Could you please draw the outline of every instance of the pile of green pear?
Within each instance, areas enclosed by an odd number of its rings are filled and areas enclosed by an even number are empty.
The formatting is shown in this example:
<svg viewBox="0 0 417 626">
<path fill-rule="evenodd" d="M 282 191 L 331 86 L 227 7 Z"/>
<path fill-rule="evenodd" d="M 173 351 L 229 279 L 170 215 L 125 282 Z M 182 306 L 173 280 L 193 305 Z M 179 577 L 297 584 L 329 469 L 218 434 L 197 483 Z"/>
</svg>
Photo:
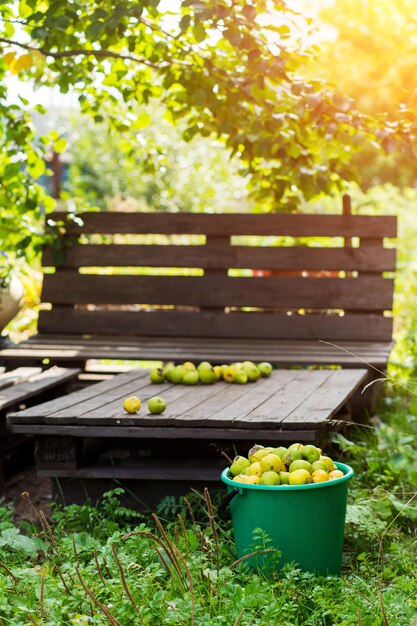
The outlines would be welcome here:
<svg viewBox="0 0 417 626">
<path fill-rule="evenodd" d="M 234 481 L 247 484 L 275 486 L 288 485 L 303 485 L 311 483 L 319 483 L 338 479 L 344 476 L 343 472 L 337 468 L 332 459 L 323 453 L 321 449 L 311 444 L 294 443 L 287 447 L 267 447 L 257 444 L 250 449 L 247 457 L 239 455 L 235 457 L 229 469 L 230 476 Z"/>
<path fill-rule="evenodd" d="M 178 365 L 169 363 L 163 367 L 152 369 L 150 373 L 150 379 L 152 383 L 162 383 L 166 381 L 177 384 L 193 385 L 202 384 L 213 384 L 219 381 L 224 381 L 228 383 L 245 384 L 249 382 L 255 382 L 262 377 L 268 377 L 272 372 L 273 368 L 270 363 L 264 362 L 256 364 L 251 361 L 238 362 L 229 364 L 217 365 L 213 365 L 206 361 L 201 362 L 197 365 L 189 361 Z"/>
</svg>

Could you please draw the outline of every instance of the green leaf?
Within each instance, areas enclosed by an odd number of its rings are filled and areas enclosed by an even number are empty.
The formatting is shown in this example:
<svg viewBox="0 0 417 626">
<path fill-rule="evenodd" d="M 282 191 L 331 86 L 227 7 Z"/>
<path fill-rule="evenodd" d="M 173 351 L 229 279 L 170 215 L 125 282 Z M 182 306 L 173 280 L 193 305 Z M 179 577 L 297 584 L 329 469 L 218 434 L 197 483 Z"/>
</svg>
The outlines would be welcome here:
<svg viewBox="0 0 417 626">
<path fill-rule="evenodd" d="M 60 153 L 64 151 L 67 146 L 67 140 L 64 138 L 62 137 L 58 139 L 53 143 L 53 148 L 55 152 Z"/>
<path fill-rule="evenodd" d="M 103 22 L 96 20 L 90 23 L 86 30 L 86 34 L 88 38 L 94 41 L 99 38 L 102 33 L 104 29 L 105 25 Z"/>
<path fill-rule="evenodd" d="M 200 43 L 205 40 L 206 36 L 206 31 L 202 23 L 198 22 L 193 28 L 193 34 L 197 42 Z"/>
<path fill-rule="evenodd" d="M 139 129 L 142 129 L 148 127 L 151 123 L 152 119 L 149 113 L 143 112 L 136 117 L 135 123 L 135 127 Z"/>
</svg>

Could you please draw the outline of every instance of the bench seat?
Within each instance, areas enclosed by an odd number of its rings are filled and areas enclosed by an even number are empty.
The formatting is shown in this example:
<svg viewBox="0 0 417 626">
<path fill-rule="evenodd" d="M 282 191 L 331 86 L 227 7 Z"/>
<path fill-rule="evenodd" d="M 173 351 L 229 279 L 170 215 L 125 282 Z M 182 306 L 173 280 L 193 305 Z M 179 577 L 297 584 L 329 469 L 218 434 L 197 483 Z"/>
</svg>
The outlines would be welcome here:
<svg viewBox="0 0 417 626">
<path fill-rule="evenodd" d="M 75 363 L 87 369 L 93 369 L 86 364 L 90 360 L 116 360 L 197 361 L 208 360 L 214 364 L 246 360 L 261 361 L 266 360 L 278 367 L 319 365 L 324 366 L 338 365 L 345 368 L 372 367 L 384 370 L 392 347 L 392 341 L 337 341 L 330 343 L 316 339 L 306 340 L 228 338 L 172 337 L 86 337 L 70 335 L 37 335 L 32 338 L 19 344 L 16 348 L 12 347 L 2 350 L 2 356 L 10 362 L 40 363 L 45 359 L 60 365 Z"/>
</svg>

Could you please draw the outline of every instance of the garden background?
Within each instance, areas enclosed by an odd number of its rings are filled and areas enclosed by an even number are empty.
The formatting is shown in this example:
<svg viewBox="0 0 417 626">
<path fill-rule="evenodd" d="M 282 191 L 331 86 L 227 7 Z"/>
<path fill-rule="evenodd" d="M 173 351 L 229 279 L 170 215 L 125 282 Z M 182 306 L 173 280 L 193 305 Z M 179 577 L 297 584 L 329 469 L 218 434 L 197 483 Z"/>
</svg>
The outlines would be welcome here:
<svg viewBox="0 0 417 626">
<path fill-rule="evenodd" d="M 345 0 L 313 2 L 187 0 L 174 2 L 28 0 L 0 3 L 0 179 L 0 248 L 3 273 L 17 272 L 26 289 L 25 307 L 6 330 L 15 341 L 35 331 L 41 281 L 39 250 L 45 239 L 44 220 L 58 203 L 75 216 L 80 210 L 199 211 L 341 211 L 341 194 L 350 193 L 354 212 L 398 215 L 399 228 L 394 317 L 394 346 L 382 392 L 379 411 L 334 440 L 332 452 L 355 468 L 348 509 L 343 577 L 320 579 L 291 566 L 271 577 L 235 561 L 231 527 L 216 516 L 216 494 L 191 494 L 188 501 L 164 500 L 153 517 L 121 508 L 116 492 L 106 496 L 100 509 L 91 504 L 55 510 L 48 519 L 32 510 L 29 521 L 14 523 L 11 504 L 3 502 L 0 523 L 0 624 L 175 624 L 386 625 L 417 625 L 417 581 L 415 571 L 417 503 L 416 302 L 416 83 L 417 13 L 411 0 Z M 58 153 L 64 168 L 59 198 L 53 198 L 53 158 Z M 268 548 L 268 539 L 259 535 L 253 549 Z"/>
</svg>

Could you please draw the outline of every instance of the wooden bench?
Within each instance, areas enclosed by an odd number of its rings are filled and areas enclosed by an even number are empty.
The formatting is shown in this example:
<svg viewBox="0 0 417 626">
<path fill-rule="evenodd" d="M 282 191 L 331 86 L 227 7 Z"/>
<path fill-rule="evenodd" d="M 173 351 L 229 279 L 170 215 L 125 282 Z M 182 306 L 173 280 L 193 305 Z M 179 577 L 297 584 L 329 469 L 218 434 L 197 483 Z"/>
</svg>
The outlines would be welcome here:
<svg viewBox="0 0 417 626">
<path fill-rule="evenodd" d="M 20 435 L 12 434 L 9 427 L 8 416 L 11 412 L 24 407 L 30 407 L 37 402 L 41 403 L 50 398 L 61 396 L 68 389 L 68 385 L 77 378 L 79 370 L 74 368 L 60 368 L 55 366 L 45 370 L 39 367 L 22 367 L 6 372 L 0 371 L 0 493 L 2 492 L 4 484 L 6 463 L 21 450 L 28 441 L 27 435 Z"/>
<path fill-rule="evenodd" d="M 384 242 L 396 236 L 396 217 L 390 216 L 356 215 L 349 214 L 349 202 L 345 200 L 343 213 L 334 215 L 300 214 L 276 214 L 88 213 L 81 215 L 82 223 L 67 221 L 64 212 L 54 215 L 54 220 L 66 222 L 66 234 L 61 238 L 66 257 L 58 266 L 50 249 L 42 256 L 45 269 L 41 301 L 48 307 L 40 312 L 37 335 L 17 345 L 0 350 L 0 360 L 9 367 L 23 364 L 38 365 L 44 362 L 85 368 L 89 359 L 198 361 L 204 359 L 215 363 L 243 360 L 269 360 L 277 367 L 317 365 L 384 369 L 392 346 L 393 273 L 395 269 L 395 249 Z M 314 245 L 306 245 L 308 237 L 315 237 Z"/>
<path fill-rule="evenodd" d="M 52 363 L 86 368 L 92 359 L 197 361 L 206 360 L 216 363 L 246 360 L 269 360 L 279 369 L 268 384 L 277 384 L 267 412 L 252 422 L 245 409 L 250 394 L 264 402 L 264 382 L 244 387 L 226 385 L 191 388 L 186 393 L 197 394 L 200 408 L 175 401 L 178 415 L 165 414 L 163 425 L 117 423 L 122 398 L 139 387 L 119 386 L 119 376 L 84 391 L 85 397 L 63 399 L 13 416 L 14 432 L 36 435 L 38 471 L 61 480 L 59 488 L 68 501 L 80 499 L 89 480 L 92 498 L 108 486 L 112 477 L 138 479 L 142 495 L 147 480 L 148 494 L 174 493 L 174 486 L 189 484 L 191 477 L 208 480 L 203 461 L 216 479 L 223 460 L 220 449 L 236 449 L 264 438 L 274 442 L 293 439 L 316 440 L 329 419 L 349 416 L 352 394 L 362 388 L 377 368 L 384 370 L 392 345 L 392 309 L 395 250 L 390 240 L 396 236 L 395 216 L 350 215 L 348 201 L 339 215 L 94 213 L 83 214 L 81 224 L 66 220 L 62 212 L 53 218 L 67 223 L 62 241 L 66 258 L 57 266 L 51 250 L 45 250 L 42 301 L 49 306 L 40 313 L 37 336 L 0 352 L 6 365 Z M 231 402 L 244 426 L 226 424 Z M 134 459 L 116 471 L 114 446 L 120 447 L 121 458 Z M 321 374 L 305 366 L 342 367 L 334 378 L 331 369 Z M 280 387 L 281 375 L 294 381 L 288 388 Z M 215 394 L 214 406 L 199 397 Z M 163 394 L 183 394 L 184 386 Z M 103 455 L 108 454 L 108 466 L 103 465 Z M 302 372 L 289 371 L 289 367 L 303 368 Z M 70 492 L 77 481 L 82 487 Z"/>
</svg>

